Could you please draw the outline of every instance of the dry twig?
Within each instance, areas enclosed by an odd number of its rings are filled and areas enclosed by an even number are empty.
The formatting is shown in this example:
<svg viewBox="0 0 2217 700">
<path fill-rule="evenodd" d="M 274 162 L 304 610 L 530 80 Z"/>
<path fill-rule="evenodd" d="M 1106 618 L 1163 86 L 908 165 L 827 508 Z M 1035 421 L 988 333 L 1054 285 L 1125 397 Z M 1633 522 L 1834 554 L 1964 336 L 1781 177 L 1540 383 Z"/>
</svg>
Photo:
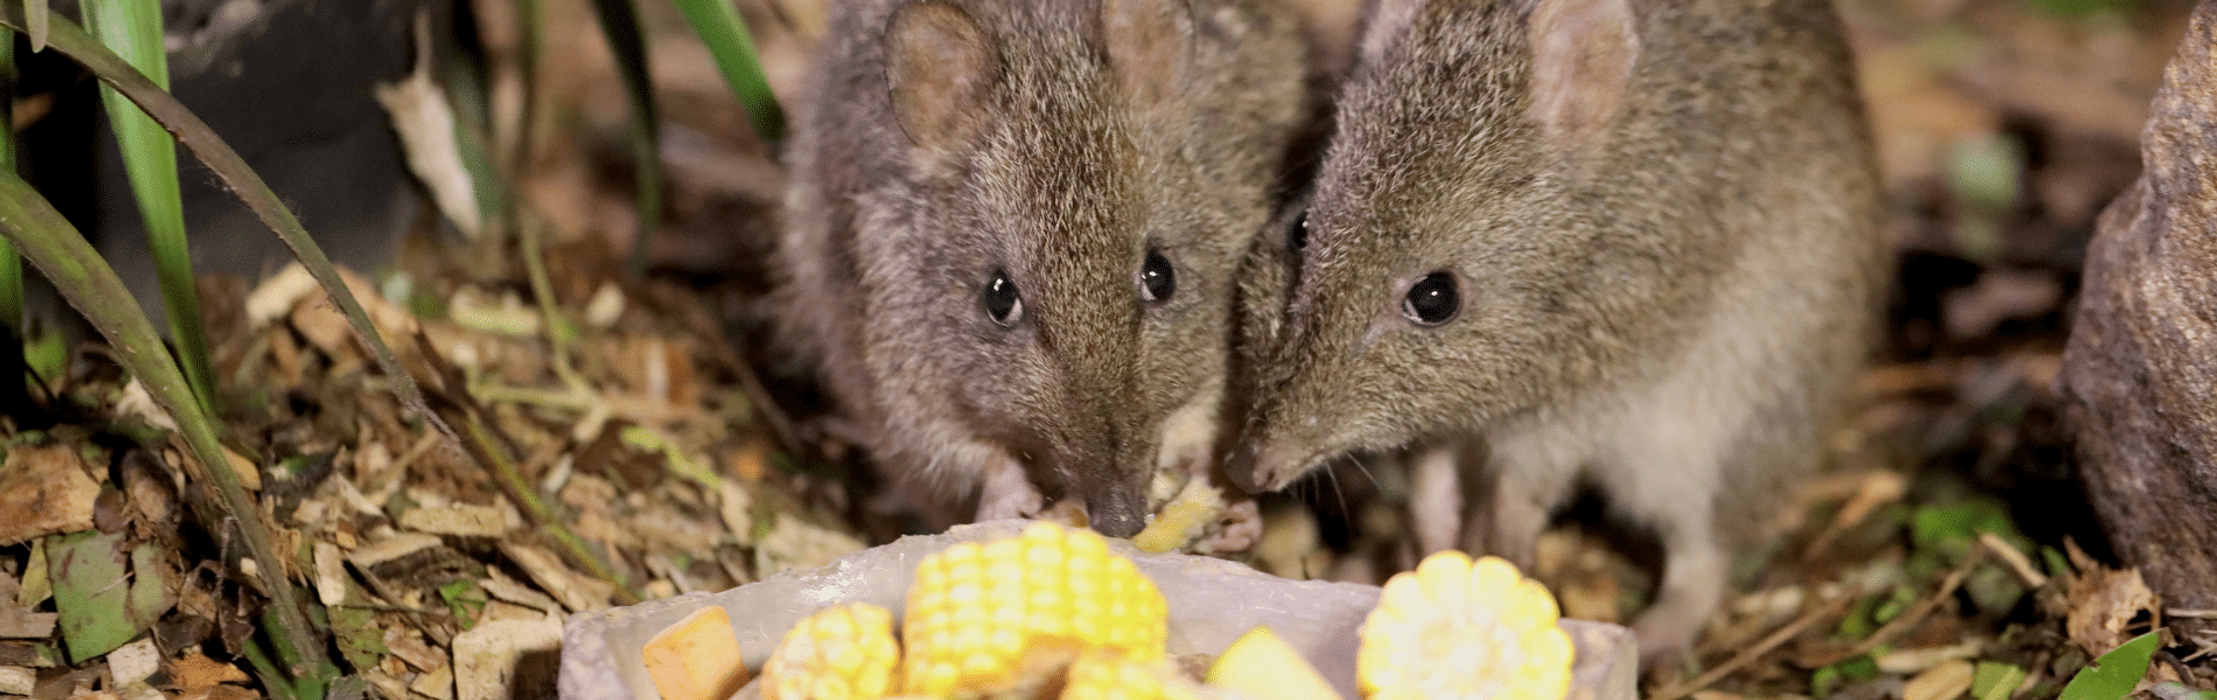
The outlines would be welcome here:
<svg viewBox="0 0 2217 700">
<path fill-rule="evenodd" d="M 1975 547 L 1943 580 L 1941 584 L 1934 592 L 1863 640 L 1846 649 L 1819 656 L 1806 665 L 1811 668 L 1821 668 L 1868 653 L 1891 642 L 1915 628 L 1934 610 L 1957 590 L 1974 567 L 1985 559 L 1988 549 Z"/>
<path fill-rule="evenodd" d="M 1812 625 L 1835 617 L 1843 611 L 1848 604 L 1860 596 L 1860 591 L 1852 587 L 1783 626 L 1765 638 L 1746 648 L 1724 663 L 1712 668 L 1694 679 L 1654 694 L 1649 700 L 1679 700 L 1705 688 L 1791 640 Z"/>
<path fill-rule="evenodd" d="M 2047 576 L 2038 571 L 2023 553 L 1993 533 L 1983 531 L 1979 536 L 1980 544 L 1997 556 L 2007 566 L 2029 587 L 2035 589 L 2045 587 L 2049 580 Z"/>
</svg>

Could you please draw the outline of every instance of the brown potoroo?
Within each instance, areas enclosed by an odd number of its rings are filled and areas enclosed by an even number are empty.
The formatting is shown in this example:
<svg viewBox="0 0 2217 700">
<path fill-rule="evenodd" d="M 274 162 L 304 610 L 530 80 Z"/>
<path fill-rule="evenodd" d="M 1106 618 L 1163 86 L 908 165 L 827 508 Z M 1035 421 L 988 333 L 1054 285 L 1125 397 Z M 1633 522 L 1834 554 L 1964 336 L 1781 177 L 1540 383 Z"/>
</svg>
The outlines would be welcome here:
<svg viewBox="0 0 2217 700">
<path fill-rule="evenodd" d="M 798 103 L 786 232 L 780 247 L 782 339 L 817 368 L 849 430 L 894 484 L 944 505 L 975 493 L 979 519 L 1036 513 L 1049 498 L 1079 499 L 1099 531 L 1131 535 L 1147 522 L 1146 485 L 1160 464 L 1205 466 L 1217 445 L 1235 260 L 1269 216 L 1275 175 L 1302 113 L 1304 48 L 1296 19 L 1261 0 L 858 0 L 838 4 L 807 93 Z"/>
<path fill-rule="evenodd" d="M 1580 485 L 1596 488 L 1623 517 L 1652 530 L 1666 553 L 1658 596 L 1635 626 L 1649 657 L 1684 648 L 1722 596 L 1732 546 L 1757 527 L 1790 482 L 1814 469 L 1850 376 L 1868 349 L 1881 273 L 1880 201 L 1863 110 L 1837 19 L 1827 0 L 1380 0 L 1360 45 L 1358 63 L 1338 101 L 1337 125 L 1290 258 L 1259 255 L 1239 381 L 1252 407 L 1225 469 L 1250 489 L 1277 490 L 1339 456 L 1370 451 L 1408 456 L 1421 500 L 1444 493 L 1447 513 L 1468 509 L 1422 538 L 1429 549 L 1461 544 L 1530 565 L 1534 540 Z"/>
</svg>

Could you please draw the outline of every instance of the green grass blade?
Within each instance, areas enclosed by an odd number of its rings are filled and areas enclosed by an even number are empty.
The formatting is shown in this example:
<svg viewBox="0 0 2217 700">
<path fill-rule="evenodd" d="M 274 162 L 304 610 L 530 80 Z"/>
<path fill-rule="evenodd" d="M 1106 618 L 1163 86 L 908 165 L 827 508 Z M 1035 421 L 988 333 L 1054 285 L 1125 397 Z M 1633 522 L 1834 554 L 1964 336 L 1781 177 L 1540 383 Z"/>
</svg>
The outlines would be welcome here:
<svg viewBox="0 0 2217 700">
<path fill-rule="evenodd" d="M 471 180 L 482 231 L 496 231 L 496 223 L 504 223 L 512 218 L 513 198 L 507 189 L 508 181 L 501 176 L 494 155 L 495 146 L 489 74 L 479 58 L 483 51 L 463 39 L 476 36 L 475 17 L 467 3 L 457 3 L 455 7 L 456 33 L 438 33 L 438 40 L 429 35 L 427 25 L 419 25 L 418 39 L 427 47 L 420 53 L 419 61 L 430 61 L 435 66 L 439 84 L 443 88 L 454 122 L 455 149 Z M 435 50 L 428 46 L 434 41 L 443 41 Z"/>
<path fill-rule="evenodd" d="M 349 288 L 342 282 L 326 256 L 293 215 L 252 169 L 198 117 L 66 18 L 54 18 L 50 34 L 54 48 L 84 66 L 103 83 L 113 87 L 166 127 L 189 149 L 269 227 L 284 241 L 330 296 L 379 365 L 402 404 L 450 439 L 460 440 L 453 428 L 429 409 L 412 375 L 402 368 L 381 335 L 377 333 Z M 20 31 L 25 23 L 21 7 L 0 0 L 0 25 Z"/>
<path fill-rule="evenodd" d="M 103 86 L 101 93 L 148 236 L 172 333 L 186 379 L 205 408 L 213 409 L 216 400 L 207 342 L 203 329 L 181 202 L 175 143 L 168 133 L 114 90 Z M 146 75 L 158 87 L 167 89 L 168 78 L 159 0 L 107 0 L 83 5 L 87 26 L 105 44 Z"/>
<path fill-rule="evenodd" d="M 219 498 L 230 513 L 247 515 L 234 520 L 258 566 L 256 570 L 282 623 L 270 632 L 283 644 L 290 645 L 303 661 L 287 673 L 294 678 L 328 677 L 334 670 L 313 633 L 297 591 L 284 576 L 281 555 L 260 519 L 251 515 L 259 512 L 221 450 L 212 424 L 144 313 L 135 307 L 132 296 L 114 272 L 56 209 L 21 179 L 10 173 L 0 173 L 0 236 L 6 236 L 28 258 L 107 340 L 116 360 L 143 384 L 149 395 L 170 414 L 193 457 L 188 472 L 195 481 L 214 484 Z M 56 44 L 61 46 L 67 28 L 56 26 Z"/>
<path fill-rule="evenodd" d="M 632 136 L 636 162 L 638 228 L 628 266 L 630 273 L 636 276 L 643 272 L 647 245 L 660 220 L 662 191 L 658 120 L 641 26 L 630 0 L 593 0 L 601 25 L 625 83 L 633 117 Z"/>
<path fill-rule="evenodd" d="M 20 258 L 12 246 L 0 240 L 0 410 L 14 411 L 24 407 L 17 403 L 27 399 L 25 379 L 26 368 L 24 345 L 27 335 L 24 301 L 24 282 Z M 16 73 L 13 31 L 0 30 L 0 171 L 17 174 L 12 106 L 16 95 Z"/>
<path fill-rule="evenodd" d="M 25 30 L 29 38 L 30 48 L 34 53 L 45 50 L 49 30 L 49 9 L 46 0 L 23 0 L 26 15 Z"/>
<path fill-rule="evenodd" d="M 676 4 L 707 47 L 735 96 L 747 113 L 758 136 L 767 144 L 774 144 L 781 140 L 784 120 L 775 96 L 760 65 L 757 52 L 743 19 L 730 0 L 676 0 Z"/>
<path fill-rule="evenodd" d="M 521 106 L 513 137 L 513 147 L 509 155 L 509 177 L 521 178 L 527 175 L 530 167 L 540 85 L 539 65 L 545 33 L 544 14 L 540 0 L 516 0 L 518 43 L 518 70 L 521 83 Z"/>
</svg>

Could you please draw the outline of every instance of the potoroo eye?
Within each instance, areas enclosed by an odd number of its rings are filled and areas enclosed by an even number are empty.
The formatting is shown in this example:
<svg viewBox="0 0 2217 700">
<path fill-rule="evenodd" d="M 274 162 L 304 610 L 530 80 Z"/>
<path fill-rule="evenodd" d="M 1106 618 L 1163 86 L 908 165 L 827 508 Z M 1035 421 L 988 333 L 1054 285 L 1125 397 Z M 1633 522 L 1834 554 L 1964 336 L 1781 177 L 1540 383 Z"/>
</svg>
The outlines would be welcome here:
<svg viewBox="0 0 2217 700">
<path fill-rule="evenodd" d="M 1459 309 L 1459 297 L 1455 278 L 1447 272 L 1434 272 L 1421 279 L 1409 289 L 1401 308 L 1403 314 L 1413 323 L 1423 326 L 1438 326 L 1451 320 Z"/>
<path fill-rule="evenodd" d="M 982 294 L 982 302 L 984 309 L 993 322 L 1003 327 L 1010 327 L 1022 320 L 1023 308 L 1020 292 L 1004 270 L 995 270 L 990 280 L 984 288 Z"/>
<path fill-rule="evenodd" d="M 1139 275 L 1141 299 L 1149 303 L 1158 303 L 1168 300 L 1176 290 L 1176 283 L 1174 270 L 1168 259 L 1158 251 L 1150 249 L 1146 257 Z"/>
</svg>

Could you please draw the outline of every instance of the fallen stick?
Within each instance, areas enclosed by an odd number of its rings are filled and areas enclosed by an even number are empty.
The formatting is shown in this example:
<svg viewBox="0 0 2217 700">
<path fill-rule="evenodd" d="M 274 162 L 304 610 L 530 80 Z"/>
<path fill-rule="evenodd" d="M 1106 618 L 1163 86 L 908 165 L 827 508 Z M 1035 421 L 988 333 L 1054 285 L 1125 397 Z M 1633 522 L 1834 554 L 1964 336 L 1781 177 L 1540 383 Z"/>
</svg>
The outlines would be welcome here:
<svg viewBox="0 0 2217 700">
<path fill-rule="evenodd" d="M 1843 611 L 1847 604 L 1860 596 L 1860 589 L 1850 588 L 1785 625 L 1759 641 L 1743 650 L 1724 663 L 1712 668 L 1694 679 L 1651 696 L 1648 700 L 1679 700 L 1714 683 L 1797 636 L 1811 625 L 1833 617 Z"/>
<path fill-rule="evenodd" d="M 1973 568 L 1989 554 L 1986 548 L 1974 547 L 1964 559 L 1946 576 L 1937 590 L 1860 642 L 1845 650 L 1822 656 L 1806 665 L 1812 668 L 1822 668 L 1869 652 L 1892 641 L 1911 630 L 1958 589 Z"/>
</svg>

